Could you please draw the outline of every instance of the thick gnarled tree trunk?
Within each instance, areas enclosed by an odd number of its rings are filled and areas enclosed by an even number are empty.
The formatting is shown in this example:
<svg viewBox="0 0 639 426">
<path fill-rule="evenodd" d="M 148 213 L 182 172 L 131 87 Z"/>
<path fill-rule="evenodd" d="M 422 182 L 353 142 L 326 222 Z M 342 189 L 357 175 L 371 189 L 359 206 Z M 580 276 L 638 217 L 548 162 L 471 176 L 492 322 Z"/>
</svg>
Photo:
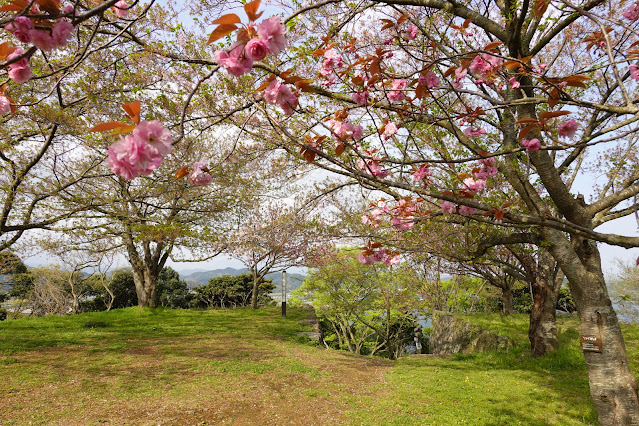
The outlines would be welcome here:
<svg viewBox="0 0 639 426">
<path fill-rule="evenodd" d="M 610 300 L 602 271 L 598 248 L 594 241 L 572 236 L 572 245 L 559 231 L 548 231 L 552 244 L 550 251 L 559 263 L 569 282 L 571 291 L 580 317 L 581 336 L 594 336 L 601 340 L 601 352 L 583 351 L 588 371 L 591 395 L 599 417 L 599 422 L 603 425 L 639 425 L 639 406 L 638 383 L 628 366 L 626 349 L 618 320 Z"/>
</svg>

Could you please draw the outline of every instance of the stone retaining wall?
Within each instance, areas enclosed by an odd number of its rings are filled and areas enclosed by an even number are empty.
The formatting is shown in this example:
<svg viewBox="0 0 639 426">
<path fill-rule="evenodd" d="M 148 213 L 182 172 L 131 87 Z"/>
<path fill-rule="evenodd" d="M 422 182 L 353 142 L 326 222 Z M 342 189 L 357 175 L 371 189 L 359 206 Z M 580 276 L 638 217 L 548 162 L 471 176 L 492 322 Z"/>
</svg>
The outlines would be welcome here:
<svg viewBox="0 0 639 426">
<path fill-rule="evenodd" d="M 434 354 L 467 353 L 472 353 L 488 351 L 507 350 L 518 343 L 509 338 L 487 331 L 476 325 L 467 322 L 450 314 L 439 312 L 435 312 L 432 317 L 432 321 L 430 341 L 430 351 Z"/>
</svg>

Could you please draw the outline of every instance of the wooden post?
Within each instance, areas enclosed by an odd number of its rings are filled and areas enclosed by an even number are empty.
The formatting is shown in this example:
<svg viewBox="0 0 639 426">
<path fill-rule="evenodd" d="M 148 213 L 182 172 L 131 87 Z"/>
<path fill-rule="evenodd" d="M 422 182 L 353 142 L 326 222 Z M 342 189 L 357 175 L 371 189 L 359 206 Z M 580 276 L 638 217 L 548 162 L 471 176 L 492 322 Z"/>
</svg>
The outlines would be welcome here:
<svg viewBox="0 0 639 426">
<path fill-rule="evenodd" d="M 286 317 L 286 270 L 285 270 L 283 271 L 282 272 L 282 317 Z"/>
</svg>

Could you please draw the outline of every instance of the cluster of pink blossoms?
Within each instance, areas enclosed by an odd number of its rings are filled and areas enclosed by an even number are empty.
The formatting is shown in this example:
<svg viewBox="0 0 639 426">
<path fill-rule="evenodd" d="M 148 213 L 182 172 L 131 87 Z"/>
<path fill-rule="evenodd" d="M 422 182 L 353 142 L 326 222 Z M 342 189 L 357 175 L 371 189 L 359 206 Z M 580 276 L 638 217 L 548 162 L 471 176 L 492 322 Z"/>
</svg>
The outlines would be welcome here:
<svg viewBox="0 0 639 426">
<path fill-rule="evenodd" d="M 390 217 L 391 224 L 395 229 L 402 230 L 407 230 L 413 228 L 417 206 L 410 200 L 400 199 L 392 209 L 388 207 L 385 201 L 383 200 L 378 201 L 374 208 L 361 217 L 362 223 L 367 226 L 371 226 L 375 228 L 379 227 L 383 218 L 386 217 Z"/>
<path fill-rule="evenodd" d="M 243 39 L 237 40 L 230 48 L 228 52 L 224 50 L 217 50 L 214 54 L 216 60 L 221 67 L 225 68 L 228 73 L 237 77 L 241 76 L 249 72 L 253 66 L 253 62 L 263 60 L 268 53 L 277 54 L 286 47 L 285 29 L 278 17 L 275 16 L 264 20 L 257 27 L 257 38 Z"/>
<path fill-rule="evenodd" d="M 440 85 L 440 81 L 438 77 L 434 72 L 430 71 L 423 76 L 421 74 L 418 79 L 418 83 L 421 84 L 425 85 L 427 89 L 432 89 L 437 87 Z"/>
<path fill-rule="evenodd" d="M 64 18 L 58 19 L 51 28 L 41 27 L 36 28 L 35 22 L 25 16 L 18 16 L 12 21 L 6 24 L 4 28 L 22 43 L 29 44 L 29 43 L 43 51 L 48 52 L 54 49 L 63 47 L 68 43 L 72 36 L 74 30 L 74 26 L 69 20 Z M 17 83 L 22 83 L 28 81 L 32 76 L 32 72 L 28 62 L 28 58 L 24 57 L 19 60 L 9 65 L 8 76 Z M 24 49 L 18 48 L 8 56 L 6 60 L 10 61 L 24 54 Z M 67 5 L 61 10 L 62 14 L 70 14 L 73 10 L 73 6 Z M 33 5 L 33 11 L 38 14 L 37 5 Z"/>
<path fill-rule="evenodd" d="M 428 176 L 432 176 L 432 173 L 429 168 L 428 165 L 422 165 L 415 171 L 411 174 L 414 181 L 417 182 L 423 181 L 425 185 L 429 183 L 429 181 Z"/>
<path fill-rule="evenodd" d="M 130 7 L 126 1 L 122 0 L 120 0 L 114 5 L 117 17 L 122 19 L 128 17 Z"/>
<path fill-rule="evenodd" d="M 571 139 L 574 137 L 576 132 L 578 128 L 578 123 L 573 119 L 561 123 L 558 127 L 558 136 L 562 138 L 566 138 Z"/>
<path fill-rule="evenodd" d="M 639 19 L 639 2 L 636 2 L 631 5 L 624 11 L 622 15 L 627 19 L 633 21 L 635 21 Z"/>
<path fill-rule="evenodd" d="M 169 130 L 162 125 L 158 120 L 140 122 L 135 128 L 132 135 L 128 135 L 109 147 L 107 153 L 107 162 L 113 173 L 126 179 L 130 180 L 140 175 L 149 175 L 151 172 L 159 167 L 163 159 L 172 149 L 172 138 Z"/>
<path fill-rule="evenodd" d="M 383 216 L 391 211 L 384 200 L 379 200 L 376 205 L 374 209 L 370 210 L 368 214 L 363 215 L 361 219 L 363 224 L 367 226 L 371 226 L 375 228 L 379 227 Z"/>
<path fill-rule="evenodd" d="M 401 101 L 407 98 L 404 92 L 407 86 L 407 80 L 403 79 L 393 79 L 391 86 L 392 90 L 387 94 L 388 99 L 395 102 Z"/>
<path fill-rule="evenodd" d="M 632 79 L 639 81 L 639 66 L 635 65 L 636 64 L 631 64 L 629 67 L 629 72 Z"/>
<path fill-rule="evenodd" d="M 335 83 L 337 77 L 334 72 L 335 67 L 339 68 L 343 66 L 343 60 L 340 54 L 334 49 L 330 48 L 331 49 L 326 50 L 323 56 L 322 66 L 320 69 L 319 74 L 325 79 L 320 84 L 326 87 L 330 87 L 331 85 Z"/>
<path fill-rule="evenodd" d="M 334 119 L 329 119 L 326 123 L 326 125 L 335 135 L 341 139 L 346 140 L 350 139 L 355 140 L 360 140 L 363 136 L 363 129 L 361 125 L 355 125 L 347 120 L 341 121 Z"/>
<path fill-rule="evenodd" d="M 522 142 L 522 146 L 526 148 L 527 150 L 532 152 L 537 151 L 541 149 L 541 142 L 536 138 L 530 140 L 526 139 L 525 138 Z"/>
<path fill-rule="evenodd" d="M 361 252 L 357 257 L 359 262 L 365 265 L 369 265 L 373 264 L 377 262 L 382 262 L 389 266 L 397 265 L 400 261 L 400 257 L 399 254 L 390 252 L 384 249 L 379 249 L 372 254 L 368 256 Z"/>
<path fill-rule="evenodd" d="M 412 201 L 408 201 L 405 199 L 400 199 L 397 203 L 397 205 L 393 208 L 391 212 L 394 217 L 391 220 L 391 224 L 395 229 L 402 230 L 407 230 L 413 228 L 414 224 L 415 215 L 416 209 L 416 205 Z"/>
<path fill-rule="evenodd" d="M 4 115 L 10 113 L 11 111 L 11 102 L 6 96 L 2 95 L 0 95 L 0 115 Z"/>
<path fill-rule="evenodd" d="M 367 161 L 361 160 L 357 163 L 359 168 L 366 173 L 371 174 L 376 177 L 383 179 L 390 175 L 390 171 L 381 169 L 380 160 L 376 155 L 373 159 Z"/>
<path fill-rule="evenodd" d="M 22 83 L 27 81 L 31 79 L 32 75 L 32 71 L 28 63 L 28 59 L 24 57 L 12 63 L 9 66 L 8 74 L 9 78 L 13 80 L 17 83 Z M 14 52 L 7 56 L 7 61 L 10 61 L 24 54 L 24 50 L 18 47 Z"/>
<path fill-rule="evenodd" d="M 293 93 L 289 87 L 277 80 L 273 80 L 265 90 L 263 96 L 264 100 L 272 104 L 277 105 L 283 110 L 286 115 L 291 115 L 297 105 L 297 96 Z"/>
<path fill-rule="evenodd" d="M 191 184 L 199 186 L 205 186 L 212 182 L 212 176 L 208 172 L 208 168 L 205 162 L 199 161 L 193 163 L 191 171 L 188 176 L 188 180 Z"/>
</svg>

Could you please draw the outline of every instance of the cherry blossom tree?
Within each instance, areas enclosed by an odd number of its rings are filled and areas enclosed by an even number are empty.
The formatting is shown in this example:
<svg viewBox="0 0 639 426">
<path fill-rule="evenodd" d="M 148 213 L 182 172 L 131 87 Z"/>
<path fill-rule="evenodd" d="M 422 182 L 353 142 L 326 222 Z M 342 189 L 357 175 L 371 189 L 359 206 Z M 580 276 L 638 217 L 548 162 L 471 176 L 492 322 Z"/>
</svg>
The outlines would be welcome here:
<svg viewBox="0 0 639 426">
<path fill-rule="evenodd" d="M 40 80 L 55 93 L 64 88 L 57 82 L 81 75 L 76 66 L 98 52 L 122 52 L 139 65 L 158 56 L 169 58 L 174 69 L 163 74 L 176 77 L 182 95 L 164 102 L 169 105 L 181 104 L 176 142 L 181 141 L 194 121 L 201 119 L 213 126 L 234 126 L 243 138 L 263 141 L 388 195 L 397 229 L 408 230 L 413 222 L 441 213 L 539 235 L 539 240 L 526 242 L 546 247 L 569 281 L 580 316 L 582 334 L 601 338 L 601 352 L 584 352 L 592 396 L 601 424 L 630 424 L 639 412 L 638 382 L 629 370 L 622 334 L 606 288 L 597 241 L 629 248 L 639 246 L 639 237 L 597 231 L 602 224 L 638 211 L 633 199 L 639 190 L 636 156 L 636 125 L 638 108 L 634 98 L 639 72 L 635 59 L 639 5 L 604 0 L 512 2 L 450 2 L 437 0 L 331 1 L 303 4 L 284 18 L 261 15 L 259 0 L 246 3 L 238 14 L 225 2 L 192 5 L 195 12 L 215 25 L 198 44 L 189 41 L 190 30 L 168 27 L 172 21 L 150 13 L 148 31 L 139 31 L 148 8 L 142 5 L 129 7 L 112 0 L 91 8 L 79 2 L 61 6 L 56 0 L 12 1 L 0 8 L 0 24 L 13 39 L 0 47 L 0 63 L 10 83 L 1 97 L 2 114 L 8 114 L 19 87 Z M 160 159 L 169 164 L 172 156 L 151 137 L 142 137 L 141 118 L 132 108 L 127 113 L 132 124 L 100 120 L 87 128 L 100 124 L 124 136 L 110 150 L 111 171 L 126 178 L 157 174 Z M 583 162 L 600 154 L 605 179 L 589 186 L 589 194 L 576 195 L 571 188 L 575 178 L 589 180 Z M 519 206 L 495 201 L 496 174 L 522 202 Z M 363 255 L 363 261 L 391 260 L 386 248 L 371 245 Z M 194 175 L 192 181 L 201 183 L 201 166 L 183 163 L 178 175 Z M 69 63 L 59 66 L 56 54 L 82 41 Z M 195 117 L 187 113 L 205 105 L 211 106 L 212 115 Z M 166 41 L 167 33 L 178 34 L 176 48 Z M 205 43 L 213 44 L 214 53 L 202 49 Z"/>
<path fill-rule="evenodd" d="M 305 265 L 310 254 L 326 237 L 321 234 L 320 224 L 313 220 L 309 210 L 298 206 L 291 206 L 281 201 L 256 203 L 252 209 L 246 212 L 241 212 L 240 225 L 225 238 L 226 251 L 233 257 L 243 262 L 251 272 L 253 279 L 253 290 L 251 304 L 253 309 L 257 309 L 259 284 L 267 273 L 279 272 L 295 266 L 301 266 Z"/>
</svg>

